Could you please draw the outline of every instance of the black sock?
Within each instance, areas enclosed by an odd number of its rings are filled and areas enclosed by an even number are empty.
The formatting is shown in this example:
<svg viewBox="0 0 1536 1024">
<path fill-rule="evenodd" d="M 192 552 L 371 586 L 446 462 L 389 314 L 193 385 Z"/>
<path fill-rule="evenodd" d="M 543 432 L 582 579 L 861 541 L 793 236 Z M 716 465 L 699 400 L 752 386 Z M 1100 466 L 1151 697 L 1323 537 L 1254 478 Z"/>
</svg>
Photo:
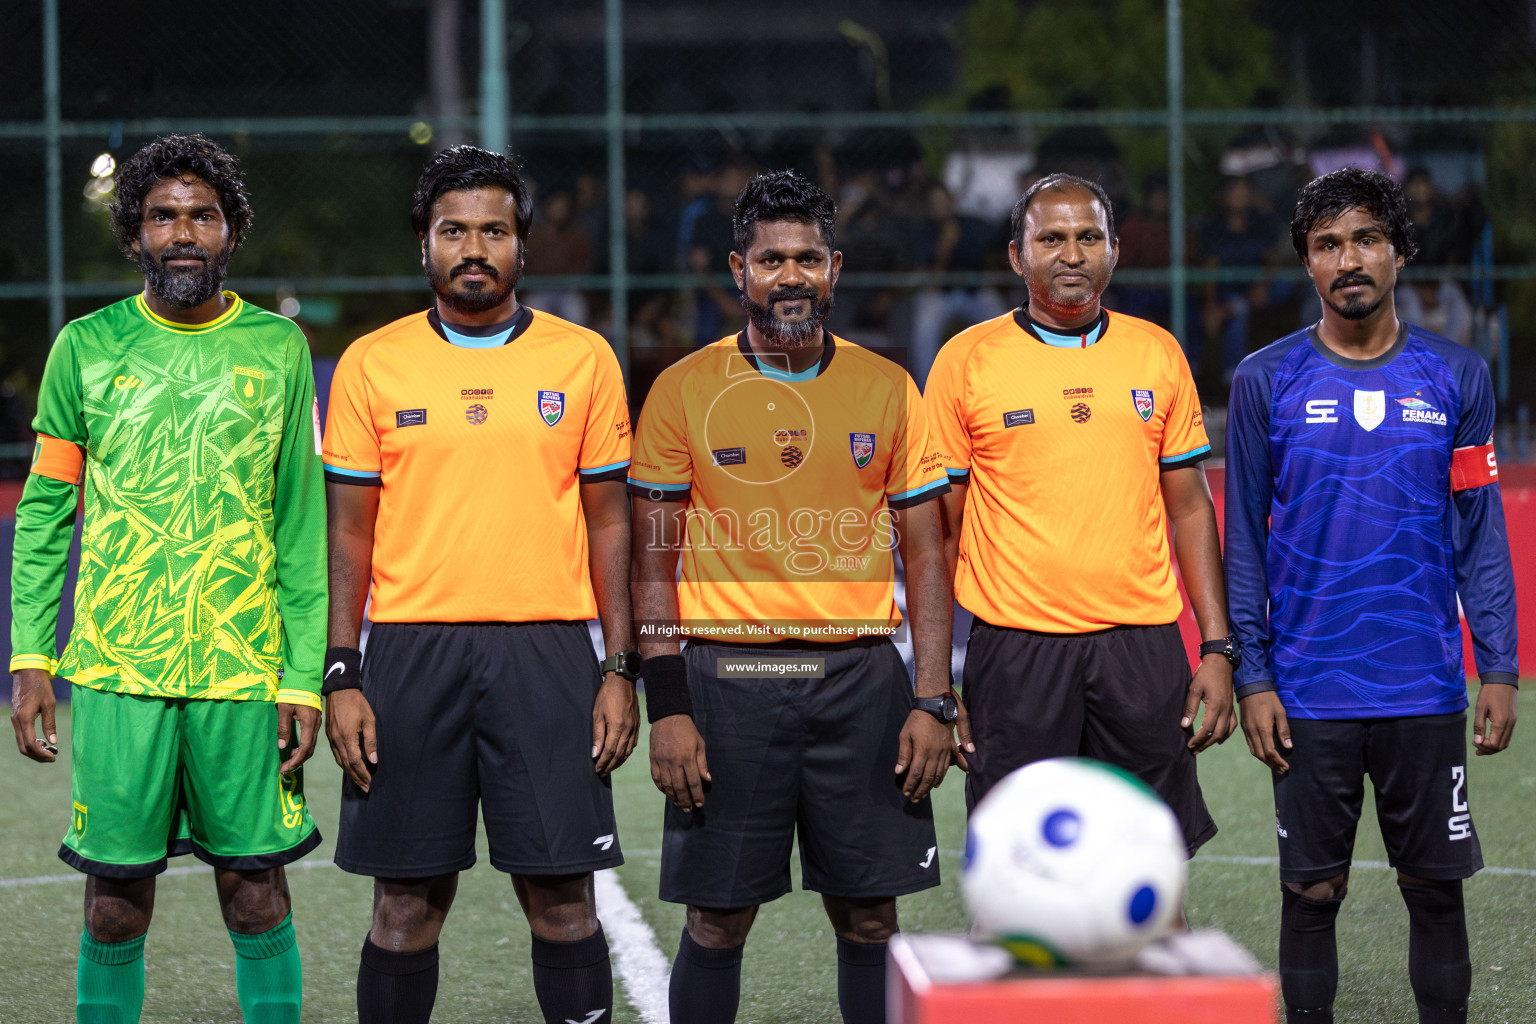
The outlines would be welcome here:
<svg viewBox="0 0 1536 1024">
<path fill-rule="evenodd" d="M 844 1024 L 883 1024 L 886 1020 L 886 943 L 859 943 L 837 937 L 838 972 L 838 999 Z"/>
<path fill-rule="evenodd" d="M 581 1024 L 611 1024 L 613 995 L 612 975 L 608 943 L 600 925 L 591 936 L 572 942 L 553 942 L 532 936 L 532 972 L 535 992 L 547 1024 L 564 1024 L 569 1020 Z"/>
<path fill-rule="evenodd" d="M 685 929 L 682 934 L 671 974 L 669 989 L 670 1021 L 674 1024 L 730 1024 L 736 1019 L 740 998 L 743 946 L 721 949 L 710 949 L 697 944 Z"/>
<path fill-rule="evenodd" d="M 1409 956 L 1409 976 L 1416 998 L 1420 1024 L 1466 1024 L 1471 983 L 1471 968 L 1462 887 L 1460 880 L 1423 885 L 1398 884 L 1410 917 Z"/>
<path fill-rule="evenodd" d="M 1332 1024 L 1334 1002 L 1338 981 L 1338 966 L 1335 924 L 1343 897 L 1327 900 L 1312 900 L 1282 885 L 1282 908 L 1279 950 L 1279 970 L 1283 998 L 1289 1024 Z"/>
<path fill-rule="evenodd" d="M 385 950 L 365 938 L 357 981 L 357 1004 L 360 1024 L 427 1024 L 432 1012 L 439 981 L 439 953 L 437 943 L 421 951 L 401 953 Z"/>
</svg>

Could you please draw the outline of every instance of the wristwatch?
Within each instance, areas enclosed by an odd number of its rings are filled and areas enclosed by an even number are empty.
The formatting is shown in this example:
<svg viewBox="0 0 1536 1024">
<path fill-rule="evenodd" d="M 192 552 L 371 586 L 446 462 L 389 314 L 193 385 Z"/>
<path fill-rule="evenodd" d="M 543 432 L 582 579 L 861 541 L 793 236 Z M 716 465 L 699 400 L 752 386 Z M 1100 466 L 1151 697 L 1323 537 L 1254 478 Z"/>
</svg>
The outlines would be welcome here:
<svg viewBox="0 0 1536 1024">
<path fill-rule="evenodd" d="M 955 722 L 959 715 L 959 708 L 957 700 L 953 693 L 947 693 L 941 696 L 924 698 L 920 697 L 914 698 L 912 706 L 914 710 L 924 711 L 932 715 L 944 725 L 949 725 Z"/>
<path fill-rule="evenodd" d="M 1222 654 L 1235 670 L 1241 662 L 1242 652 L 1242 645 L 1233 635 L 1200 643 L 1199 652 L 1202 657 L 1211 654 Z"/>
<path fill-rule="evenodd" d="M 615 672 L 630 682 L 634 682 L 639 678 L 642 659 L 638 651 L 623 651 L 610 656 L 600 663 L 600 673 Z"/>
</svg>

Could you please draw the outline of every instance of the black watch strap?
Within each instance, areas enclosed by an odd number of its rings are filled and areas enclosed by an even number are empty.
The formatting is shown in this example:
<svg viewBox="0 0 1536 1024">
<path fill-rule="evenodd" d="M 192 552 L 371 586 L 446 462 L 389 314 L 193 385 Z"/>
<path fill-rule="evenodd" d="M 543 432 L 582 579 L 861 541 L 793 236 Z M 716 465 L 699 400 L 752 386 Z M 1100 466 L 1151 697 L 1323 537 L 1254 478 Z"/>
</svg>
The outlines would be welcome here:
<svg viewBox="0 0 1536 1024">
<path fill-rule="evenodd" d="M 326 651 L 322 678 L 321 695 L 324 696 L 340 690 L 361 689 L 362 683 L 361 671 L 362 663 L 362 652 L 356 648 L 344 647 L 332 647 Z"/>
<path fill-rule="evenodd" d="M 619 652 L 609 656 L 599 664 L 600 672 L 604 675 L 609 672 L 614 672 L 630 682 L 635 682 L 639 677 L 642 660 L 638 651 L 631 650 Z"/>
<path fill-rule="evenodd" d="M 931 714 L 943 724 L 950 725 L 958 718 L 958 702 L 952 693 L 947 693 L 941 696 L 924 698 L 920 697 L 913 697 L 913 710 L 923 711 Z"/>
<path fill-rule="evenodd" d="M 1199 652 L 1202 657 L 1212 654 L 1221 654 L 1226 658 L 1234 669 L 1239 666 L 1241 659 L 1242 647 L 1240 642 L 1232 635 L 1203 642 L 1199 646 Z"/>
</svg>

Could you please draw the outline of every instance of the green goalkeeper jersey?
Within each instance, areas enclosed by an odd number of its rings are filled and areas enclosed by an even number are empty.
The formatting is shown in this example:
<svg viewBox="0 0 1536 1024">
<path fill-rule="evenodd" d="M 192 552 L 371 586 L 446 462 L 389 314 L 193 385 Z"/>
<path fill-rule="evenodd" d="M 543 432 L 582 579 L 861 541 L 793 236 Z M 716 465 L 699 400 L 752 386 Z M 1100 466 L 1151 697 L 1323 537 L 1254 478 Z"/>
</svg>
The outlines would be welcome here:
<svg viewBox="0 0 1536 1024">
<path fill-rule="evenodd" d="M 265 700 L 318 706 L 327 612 L 325 510 L 318 416 L 307 340 L 292 322 L 225 293 L 230 305 L 218 319 L 202 325 L 178 325 L 154 315 L 140 294 L 67 324 L 50 352 L 37 403 L 38 453 L 18 507 L 12 573 L 12 668 L 44 668 L 93 689 L 174 698 Z M 56 621 L 77 502 L 76 485 L 43 452 L 70 445 L 82 454 L 85 518 L 73 631 L 62 657 L 54 662 Z"/>
</svg>

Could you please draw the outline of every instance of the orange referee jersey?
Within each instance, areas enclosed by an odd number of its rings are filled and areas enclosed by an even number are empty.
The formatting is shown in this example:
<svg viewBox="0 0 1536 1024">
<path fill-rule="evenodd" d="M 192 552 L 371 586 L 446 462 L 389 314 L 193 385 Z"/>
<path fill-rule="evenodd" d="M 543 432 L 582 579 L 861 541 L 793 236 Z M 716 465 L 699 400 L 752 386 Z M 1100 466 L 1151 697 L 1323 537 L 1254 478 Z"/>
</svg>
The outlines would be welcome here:
<svg viewBox="0 0 1536 1024">
<path fill-rule="evenodd" d="M 1020 310 L 959 333 L 941 349 L 928 379 L 926 405 L 952 481 L 968 484 L 955 585 L 958 603 L 992 625 L 1056 633 L 1080 633 L 1121 625 L 1147 625 L 1174 622 L 1182 609 L 1171 562 L 1166 515 L 1159 484 L 1160 472 L 1197 463 L 1211 454 L 1196 390 L 1181 349 L 1169 333 L 1145 321 L 1106 311 L 1097 343 L 1079 348 L 1056 347 L 1039 340 Z"/>
<path fill-rule="evenodd" d="M 586 620 L 598 614 L 590 583 L 586 529 L 577 487 L 583 482 L 623 480 L 629 465 L 630 425 L 620 368 L 609 344 L 594 332 L 522 306 L 506 343 L 494 348 L 466 348 L 447 341 L 435 310 L 403 318 L 355 341 L 343 355 L 334 374 L 323 447 L 326 478 L 332 482 L 381 487 L 372 558 L 371 619 L 383 622 L 441 622 Z"/>
<path fill-rule="evenodd" d="M 798 375 L 774 368 L 753 354 L 743 335 L 723 339 L 671 366 L 657 379 L 641 412 L 628 487 L 638 496 L 687 502 L 679 607 L 683 633 L 745 643 L 784 639 L 839 640 L 892 631 L 902 620 L 894 599 L 891 510 L 909 508 L 949 491 L 943 464 L 932 444 L 921 396 L 902 366 L 829 334 L 821 363 Z"/>
</svg>

